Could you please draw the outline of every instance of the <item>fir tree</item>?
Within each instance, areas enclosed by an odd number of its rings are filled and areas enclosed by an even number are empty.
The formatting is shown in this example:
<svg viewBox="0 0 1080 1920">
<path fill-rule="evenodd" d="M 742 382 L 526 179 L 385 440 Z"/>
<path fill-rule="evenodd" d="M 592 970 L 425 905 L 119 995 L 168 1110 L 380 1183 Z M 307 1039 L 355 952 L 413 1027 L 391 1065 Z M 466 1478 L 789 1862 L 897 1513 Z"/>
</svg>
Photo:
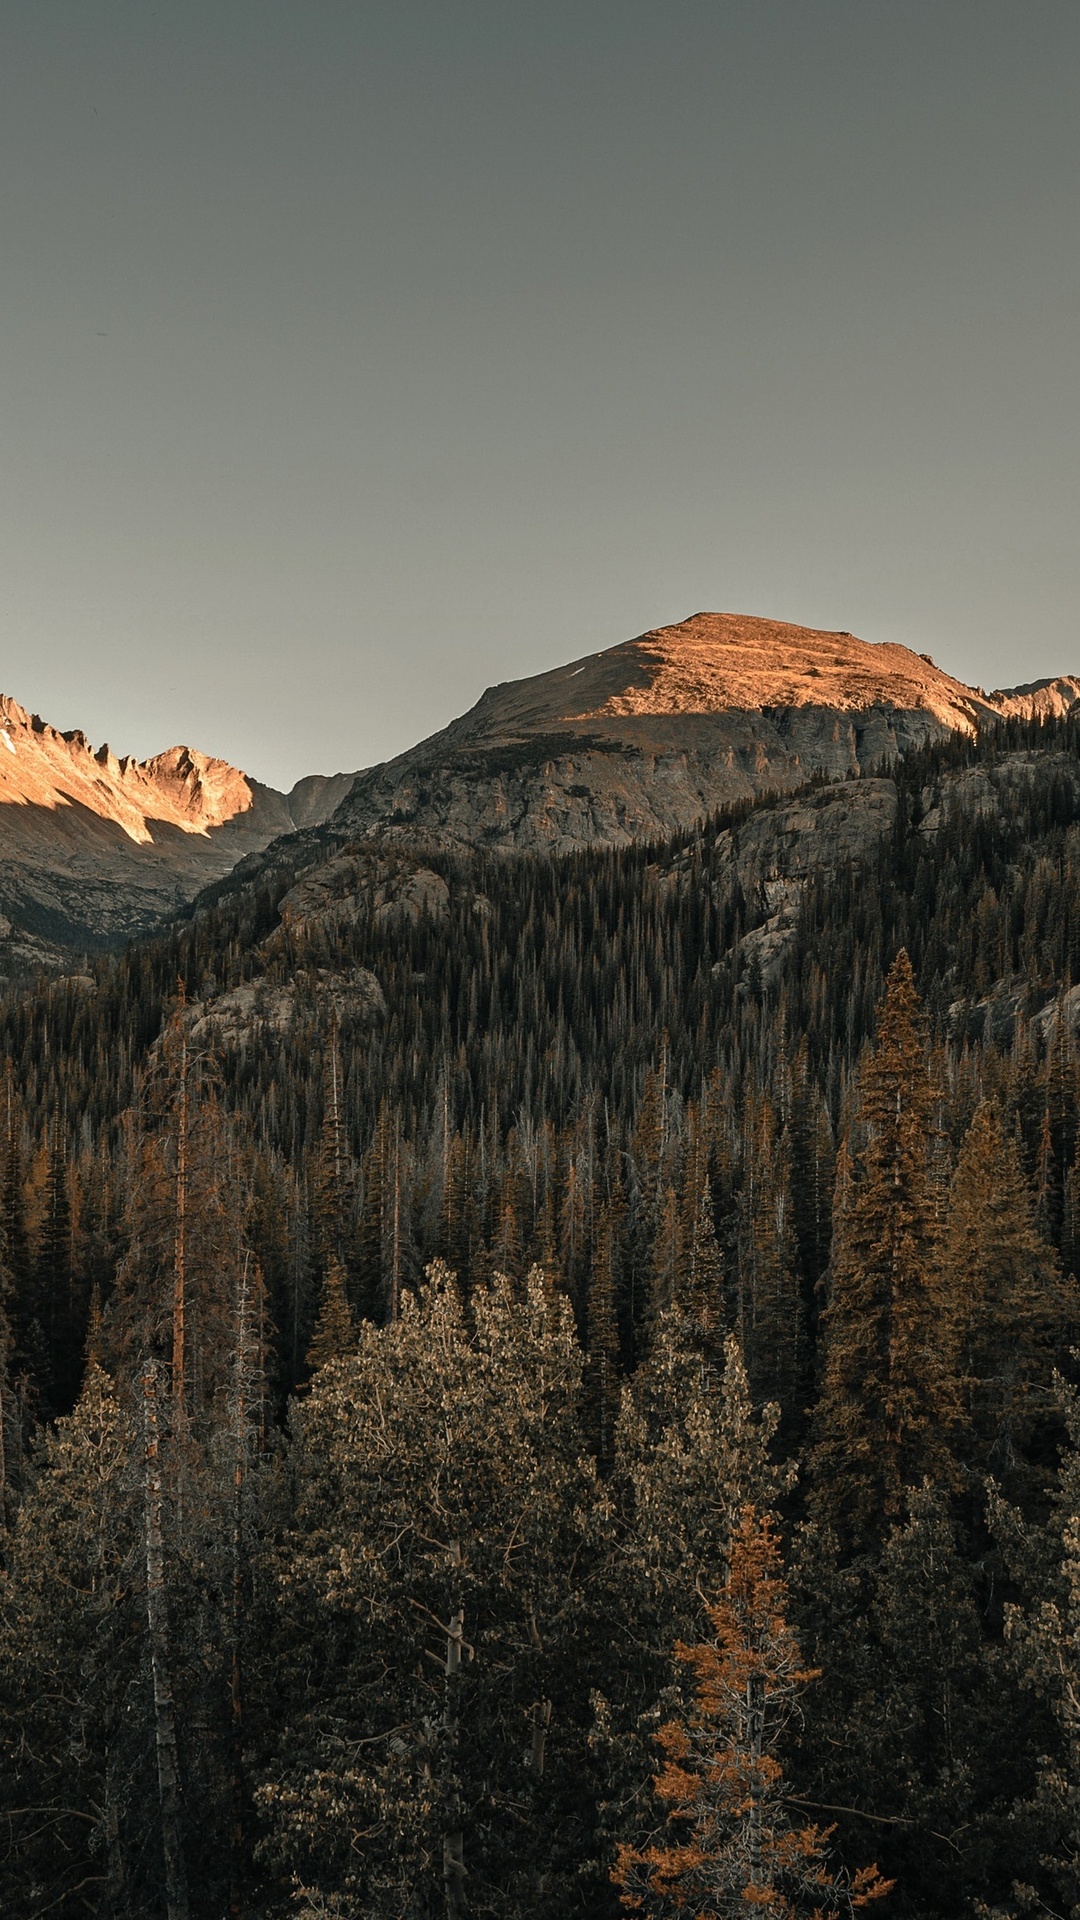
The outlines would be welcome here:
<svg viewBox="0 0 1080 1920">
<path fill-rule="evenodd" d="M 824 1318 L 824 1371 L 812 1461 L 811 1510 L 851 1545 L 875 1538 L 902 1512 L 905 1489 L 949 1472 L 949 1436 L 960 1414 L 955 1368 L 956 1326 L 939 1272 L 935 1209 L 927 1167 L 932 1090 L 926 1064 L 921 1011 L 907 954 L 902 951 L 891 970 L 879 1013 L 876 1040 L 860 1068 L 858 1095 L 860 1142 L 852 1190 L 836 1227 L 829 1302 Z"/>
<path fill-rule="evenodd" d="M 607 1471 L 612 1463 L 620 1390 L 620 1347 L 616 1308 L 619 1274 L 619 1211 L 608 1202 L 601 1212 L 586 1309 L 586 1361 L 584 1381 L 586 1430 L 602 1471 Z"/>
<path fill-rule="evenodd" d="M 1037 1461 L 1046 1456 L 1056 1420 L 1053 1369 L 1066 1358 L 1080 1312 L 1075 1284 L 1064 1281 L 1055 1254 L 1035 1228 L 1030 1197 L 1014 1140 L 1005 1132 L 997 1105 L 985 1101 L 978 1108 L 963 1142 L 951 1190 L 942 1254 L 942 1274 L 960 1339 L 959 1364 L 963 1382 L 972 1464 L 980 1474 L 991 1473 L 1012 1495 L 1027 1489 Z"/>
<path fill-rule="evenodd" d="M 348 1302 L 345 1273 L 341 1264 L 331 1257 L 328 1261 L 324 1277 L 322 1300 L 313 1338 L 306 1357 L 308 1370 L 315 1372 L 330 1361 L 342 1358 L 355 1348 L 355 1334 L 352 1314 Z"/>
<path fill-rule="evenodd" d="M 664 1761 L 652 1786 L 669 1822 L 668 1833 L 643 1847 L 622 1846 L 612 1875 L 626 1908 L 659 1916 L 691 1911 L 702 1920 L 796 1919 L 799 1914 L 829 1920 L 863 1907 L 891 1890 L 873 1866 L 850 1877 L 828 1866 L 828 1831 L 795 1823 L 777 1749 L 804 1689 L 817 1675 L 803 1666 L 796 1635 L 786 1620 L 786 1588 L 781 1574 L 779 1544 L 770 1521 L 747 1506 L 732 1534 L 729 1571 L 716 1601 L 706 1606 L 711 1638 L 692 1645 L 676 1642 L 675 1659 L 693 1675 L 694 1697 L 689 1711 L 666 1723 L 655 1737 Z"/>
</svg>

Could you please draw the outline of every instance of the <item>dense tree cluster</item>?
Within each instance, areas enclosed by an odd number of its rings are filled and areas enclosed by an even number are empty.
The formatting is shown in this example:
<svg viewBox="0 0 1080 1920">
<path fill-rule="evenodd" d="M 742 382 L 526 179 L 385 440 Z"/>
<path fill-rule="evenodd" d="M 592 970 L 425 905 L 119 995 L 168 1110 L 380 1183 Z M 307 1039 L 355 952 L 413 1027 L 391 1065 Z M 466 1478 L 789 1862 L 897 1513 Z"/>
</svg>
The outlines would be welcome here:
<svg viewBox="0 0 1080 1920">
<path fill-rule="evenodd" d="M 359 847 L 374 883 L 338 915 L 278 918 L 292 874 L 225 889 L 185 925 L 71 979 L 11 991 L 0 1012 L 0 1696 L 0 1880 L 5 1912 L 156 1920 L 298 1912 L 309 1916 L 562 1915 L 849 1911 L 896 1881 L 882 1911 L 916 1917 L 1078 1911 L 1080 1429 L 1070 1388 L 1080 1321 L 1080 1067 L 1069 988 L 1080 975 L 1080 741 L 1072 723 L 926 749 L 899 769 L 896 831 L 849 869 L 809 875 L 792 935 L 765 975 L 754 939 L 768 902 L 732 879 L 729 815 L 662 846 L 546 860 Z M 387 884 L 424 866 L 439 876 L 438 908 L 386 911 Z M 254 982 L 244 1032 L 214 1024 L 214 997 Z M 289 1019 L 270 1018 L 271 995 L 289 988 Z M 951 807 L 929 801 L 959 771 Z"/>
</svg>

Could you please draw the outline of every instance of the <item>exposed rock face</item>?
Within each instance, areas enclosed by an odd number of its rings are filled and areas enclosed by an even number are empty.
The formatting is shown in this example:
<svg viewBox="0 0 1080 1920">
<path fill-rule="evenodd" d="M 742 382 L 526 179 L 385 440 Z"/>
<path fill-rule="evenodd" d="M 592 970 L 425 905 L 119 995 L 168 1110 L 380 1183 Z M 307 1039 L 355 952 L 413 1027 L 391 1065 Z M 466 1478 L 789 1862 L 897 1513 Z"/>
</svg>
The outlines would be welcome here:
<svg viewBox="0 0 1080 1920">
<path fill-rule="evenodd" d="M 700 614 L 540 676 L 491 688 L 468 713 L 406 754 L 359 775 L 332 820 L 335 831 L 450 844 L 562 851 L 595 843 L 622 844 L 679 830 L 724 804 L 803 787 L 816 773 L 835 779 L 866 772 L 932 737 L 974 728 L 1000 716 L 1063 713 L 1080 694 L 1080 679 L 1065 678 L 990 696 L 951 678 L 928 659 L 899 646 L 868 644 L 847 633 L 824 632 L 734 615 Z"/>
<path fill-rule="evenodd" d="M 229 872 L 244 855 L 257 852 L 278 836 L 325 819 L 352 783 L 352 776 L 312 777 L 286 795 L 266 787 L 224 762 L 180 746 L 144 762 L 116 758 L 105 745 L 95 753 L 81 732 L 62 734 L 5 697 L 0 697 L 0 971 L 17 965 L 62 964 L 71 950 L 93 949 L 142 930 L 186 903 L 205 885 Z"/>
<path fill-rule="evenodd" d="M 717 839 L 728 887 L 737 882 L 759 922 L 743 939 L 744 956 L 758 961 L 764 983 L 769 984 L 796 926 L 804 890 L 812 873 L 831 873 L 866 860 L 895 823 L 898 800 L 895 783 L 887 778 L 869 778 L 800 797 L 791 804 L 761 809 L 738 828 L 724 831 Z"/>
<path fill-rule="evenodd" d="M 310 873 L 302 874 L 278 904 L 282 924 L 294 931 L 306 931 L 354 919 L 363 900 L 378 923 L 421 917 L 444 918 L 449 908 L 450 893 L 446 879 L 398 852 L 378 859 L 345 853 L 317 865 Z"/>
<path fill-rule="evenodd" d="M 312 972 L 300 970 L 284 985 L 261 980 L 243 983 L 207 1001 L 190 1003 L 185 1015 L 194 1042 L 226 1050 L 246 1047 L 255 1037 L 270 1035 L 279 1037 L 306 1020 L 314 1025 L 328 1005 L 340 1019 L 376 1021 L 386 1017 L 386 1002 L 380 985 L 373 973 L 361 968 L 342 975 L 322 969 Z"/>
</svg>

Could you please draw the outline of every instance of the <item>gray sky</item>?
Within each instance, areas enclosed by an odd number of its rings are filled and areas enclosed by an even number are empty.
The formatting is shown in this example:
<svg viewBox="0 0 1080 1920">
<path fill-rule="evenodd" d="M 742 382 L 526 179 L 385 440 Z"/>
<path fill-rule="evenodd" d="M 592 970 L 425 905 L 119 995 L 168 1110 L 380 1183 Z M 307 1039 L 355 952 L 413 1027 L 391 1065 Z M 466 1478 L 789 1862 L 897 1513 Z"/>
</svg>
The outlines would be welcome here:
<svg viewBox="0 0 1080 1920">
<path fill-rule="evenodd" d="M 171 0 L 5 0 L 0 13 L 0 687 L 53 720 L 143 755 L 183 738 L 282 786 L 308 771 L 361 767 L 404 747 L 469 706 L 488 683 L 536 671 L 703 608 L 750 612 L 905 642 L 987 686 L 1080 667 L 1080 253 L 1080 7 L 1072 0 Z"/>
</svg>

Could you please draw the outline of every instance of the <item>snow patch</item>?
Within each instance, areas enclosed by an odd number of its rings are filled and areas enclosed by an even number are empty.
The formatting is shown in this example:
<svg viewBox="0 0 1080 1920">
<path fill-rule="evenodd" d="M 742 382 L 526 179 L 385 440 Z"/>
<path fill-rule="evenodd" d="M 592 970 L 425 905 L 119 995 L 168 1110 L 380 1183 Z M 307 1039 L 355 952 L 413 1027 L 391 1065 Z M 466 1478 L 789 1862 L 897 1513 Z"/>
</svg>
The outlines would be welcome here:
<svg viewBox="0 0 1080 1920">
<path fill-rule="evenodd" d="M 11 738 L 7 732 L 0 729 L 0 736 L 3 740 L 4 744 L 12 754 L 16 754 L 17 750 Z"/>
</svg>

